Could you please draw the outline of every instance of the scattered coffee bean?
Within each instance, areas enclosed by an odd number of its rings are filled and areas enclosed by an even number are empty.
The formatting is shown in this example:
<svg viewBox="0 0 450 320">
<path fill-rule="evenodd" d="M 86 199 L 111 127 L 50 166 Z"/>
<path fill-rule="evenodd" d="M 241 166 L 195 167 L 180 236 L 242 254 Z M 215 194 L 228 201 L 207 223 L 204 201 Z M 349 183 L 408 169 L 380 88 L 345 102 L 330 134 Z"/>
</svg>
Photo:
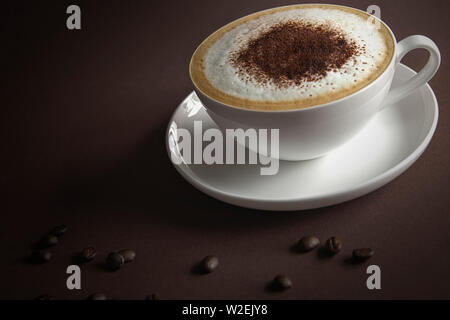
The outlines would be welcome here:
<svg viewBox="0 0 450 320">
<path fill-rule="evenodd" d="M 374 250 L 373 250 L 370 248 L 362 248 L 358 249 L 354 249 L 352 255 L 354 260 L 358 262 L 361 262 L 366 260 L 370 258 L 374 255 Z"/>
<path fill-rule="evenodd" d="M 286 290 L 291 288 L 292 286 L 292 282 L 287 276 L 283 275 L 277 275 L 274 279 L 272 284 L 274 289 L 279 290 Z"/>
<path fill-rule="evenodd" d="M 124 263 L 124 257 L 118 253 L 117 252 L 113 252 L 109 254 L 106 260 L 108 268 L 112 270 L 117 270 L 122 267 L 122 266 Z"/>
<path fill-rule="evenodd" d="M 45 236 L 41 239 L 39 246 L 41 248 L 45 248 L 50 247 L 55 245 L 59 242 L 58 237 L 50 234 Z"/>
<path fill-rule="evenodd" d="M 34 251 L 32 254 L 32 258 L 33 262 L 40 263 L 45 263 L 50 261 L 52 257 L 52 255 L 50 251 Z"/>
<path fill-rule="evenodd" d="M 94 259 L 97 253 L 95 247 L 91 246 L 89 246 L 85 248 L 80 252 L 80 259 L 82 262 L 86 262 L 90 261 Z"/>
<path fill-rule="evenodd" d="M 57 236 L 55 237 L 60 237 L 65 234 L 67 230 L 67 226 L 63 224 L 55 227 L 51 230 L 49 234 L 52 235 Z"/>
<path fill-rule="evenodd" d="M 88 300 L 107 300 L 106 295 L 102 293 L 95 293 L 91 295 L 88 298 Z"/>
<path fill-rule="evenodd" d="M 42 300 L 40 301 L 48 300 L 52 300 L 51 296 L 47 294 L 43 294 L 38 296 L 33 300 Z"/>
<path fill-rule="evenodd" d="M 119 254 L 123 256 L 124 260 L 125 264 L 126 263 L 130 262 L 134 260 L 136 255 L 135 251 L 129 249 L 125 249 L 118 252 Z"/>
<path fill-rule="evenodd" d="M 305 236 L 299 240 L 297 247 L 299 251 L 303 252 L 307 252 L 312 250 L 316 248 L 320 243 L 320 241 L 317 237 L 313 236 Z"/>
<path fill-rule="evenodd" d="M 201 267 L 203 271 L 207 273 L 211 273 L 213 271 L 217 268 L 219 264 L 219 260 L 218 257 L 214 256 L 207 256 L 202 260 L 201 265 Z"/>
<path fill-rule="evenodd" d="M 342 245 L 342 241 L 338 238 L 334 236 L 333 236 L 326 241 L 325 248 L 329 254 L 335 254 L 341 251 Z"/>
<path fill-rule="evenodd" d="M 146 298 L 146 300 L 160 300 L 159 296 L 156 294 L 150 294 L 152 295 L 147 295 Z"/>
</svg>

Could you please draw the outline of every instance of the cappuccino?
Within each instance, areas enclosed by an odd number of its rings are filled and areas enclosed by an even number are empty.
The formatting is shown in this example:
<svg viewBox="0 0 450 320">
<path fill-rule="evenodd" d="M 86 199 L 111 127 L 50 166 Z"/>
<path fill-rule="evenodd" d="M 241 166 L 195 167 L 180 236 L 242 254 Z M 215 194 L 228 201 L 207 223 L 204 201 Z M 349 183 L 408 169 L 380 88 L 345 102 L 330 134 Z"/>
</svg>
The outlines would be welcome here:
<svg viewBox="0 0 450 320">
<path fill-rule="evenodd" d="M 319 5 L 310 4 L 276 8 L 256 13 L 237 20 L 221 28 L 206 39 L 195 51 L 190 64 L 190 75 L 197 89 L 214 100 L 235 107 L 257 110 L 287 110 L 305 108 L 330 102 L 344 97 L 361 89 L 376 79 L 387 67 L 393 58 L 394 40 L 388 28 L 381 22 L 371 24 L 370 14 L 351 8 L 332 5 Z"/>
</svg>

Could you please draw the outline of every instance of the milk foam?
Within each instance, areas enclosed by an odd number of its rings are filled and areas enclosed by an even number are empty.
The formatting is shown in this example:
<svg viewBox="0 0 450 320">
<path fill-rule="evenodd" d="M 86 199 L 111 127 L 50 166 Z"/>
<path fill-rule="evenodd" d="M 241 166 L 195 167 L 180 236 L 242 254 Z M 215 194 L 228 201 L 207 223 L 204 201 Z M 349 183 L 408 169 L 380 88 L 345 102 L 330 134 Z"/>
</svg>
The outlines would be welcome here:
<svg viewBox="0 0 450 320">
<path fill-rule="evenodd" d="M 256 101 L 278 101 L 297 100 L 305 98 L 316 98 L 323 95 L 332 94 L 342 90 L 348 90 L 360 82 L 366 79 L 377 70 L 389 54 L 383 34 L 376 28 L 376 24 L 368 23 L 367 19 L 359 15 L 328 7 L 326 8 L 303 8 L 284 11 L 277 11 L 243 23 L 225 33 L 208 48 L 203 60 L 203 70 L 206 77 L 212 85 L 220 91 L 239 98 Z M 348 60 L 337 72 L 328 72 L 326 76 L 313 82 L 304 82 L 301 86 L 293 84 L 285 88 L 281 88 L 271 83 L 262 85 L 255 80 L 246 81 L 237 74 L 237 69 L 231 64 L 229 59 L 230 53 L 246 46 L 248 41 L 257 37 L 268 30 L 275 24 L 287 21 L 301 21 L 328 26 L 341 32 L 348 41 L 354 41 L 361 46 L 365 46 L 365 52 L 361 52 Z"/>
</svg>

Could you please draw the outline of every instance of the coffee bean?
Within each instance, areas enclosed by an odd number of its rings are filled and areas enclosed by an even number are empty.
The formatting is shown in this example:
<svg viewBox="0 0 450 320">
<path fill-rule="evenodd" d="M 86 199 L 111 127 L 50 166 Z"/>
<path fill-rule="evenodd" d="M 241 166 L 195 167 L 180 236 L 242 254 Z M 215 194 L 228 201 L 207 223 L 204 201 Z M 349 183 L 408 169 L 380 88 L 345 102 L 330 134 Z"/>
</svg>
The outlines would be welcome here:
<svg viewBox="0 0 450 320">
<path fill-rule="evenodd" d="M 50 247 L 55 245 L 59 242 L 58 237 L 50 234 L 45 236 L 41 239 L 39 246 L 41 248 L 45 248 Z"/>
<path fill-rule="evenodd" d="M 52 255 L 50 251 L 34 251 L 32 254 L 32 258 L 33 262 L 40 263 L 45 263 L 51 260 L 52 256 Z"/>
<path fill-rule="evenodd" d="M 334 236 L 333 236 L 326 241 L 325 246 L 325 248 L 329 254 L 335 254 L 341 251 L 342 245 L 342 241 L 338 238 Z"/>
<path fill-rule="evenodd" d="M 320 243 L 320 241 L 317 237 L 313 236 L 305 236 L 299 240 L 297 247 L 299 251 L 303 252 L 307 252 L 312 250 L 317 247 Z"/>
<path fill-rule="evenodd" d="M 89 246 L 85 248 L 80 252 L 80 259 L 82 262 L 86 262 L 90 261 L 94 259 L 97 253 L 95 247 L 91 246 Z"/>
<path fill-rule="evenodd" d="M 152 295 L 147 295 L 146 298 L 146 300 L 160 300 L 159 296 L 156 294 L 150 294 Z"/>
<path fill-rule="evenodd" d="M 126 263 L 130 262 L 134 260 L 136 255 L 135 251 L 129 249 L 125 249 L 118 252 L 119 254 L 123 256 L 124 260 L 125 264 Z"/>
<path fill-rule="evenodd" d="M 213 271 L 218 267 L 219 263 L 219 259 L 215 256 L 207 256 L 202 260 L 201 265 L 201 267 L 204 272 L 209 273 Z"/>
<path fill-rule="evenodd" d="M 286 290 L 291 288 L 292 286 L 292 282 L 287 276 L 283 275 L 277 275 L 274 279 L 272 284 L 274 289 L 279 290 Z"/>
<path fill-rule="evenodd" d="M 124 257 L 118 253 L 117 252 L 113 252 L 109 254 L 106 260 L 108 268 L 112 270 L 117 270 L 122 267 L 122 266 L 124 263 Z"/>
<path fill-rule="evenodd" d="M 55 237 L 60 237 L 65 234 L 67 230 L 67 226 L 63 224 L 58 226 L 57 226 L 52 229 L 49 234 L 52 235 L 57 236 Z"/>
<path fill-rule="evenodd" d="M 33 300 L 42 300 L 40 301 L 52 300 L 51 296 L 47 294 L 43 294 L 38 296 Z"/>
<path fill-rule="evenodd" d="M 370 248 L 362 248 L 358 249 L 354 249 L 352 255 L 354 260 L 358 262 L 361 262 L 366 260 L 370 258 L 374 255 L 374 250 L 373 250 Z"/>
<path fill-rule="evenodd" d="M 91 295 L 88 298 L 88 300 L 107 300 L 106 295 L 102 293 L 95 293 Z"/>
</svg>

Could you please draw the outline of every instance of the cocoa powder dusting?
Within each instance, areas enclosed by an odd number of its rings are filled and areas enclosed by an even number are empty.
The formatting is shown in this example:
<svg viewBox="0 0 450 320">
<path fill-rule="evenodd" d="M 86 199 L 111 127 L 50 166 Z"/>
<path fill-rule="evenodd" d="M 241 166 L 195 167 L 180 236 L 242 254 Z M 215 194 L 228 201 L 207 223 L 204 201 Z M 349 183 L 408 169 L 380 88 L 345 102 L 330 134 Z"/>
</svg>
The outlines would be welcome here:
<svg viewBox="0 0 450 320">
<path fill-rule="evenodd" d="M 301 22 L 285 22 L 275 25 L 254 39 L 250 40 L 246 46 L 230 53 L 230 62 L 237 70 L 239 76 L 246 81 L 252 79 L 261 84 L 272 83 L 279 87 L 286 87 L 294 84 L 299 85 L 306 81 L 316 81 L 326 76 L 328 71 L 336 71 L 352 57 L 365 50 L 353 42 L 348 40 L 338 31 L 322 25 L 315 25 L 299 21 Z"/>
</svg>

